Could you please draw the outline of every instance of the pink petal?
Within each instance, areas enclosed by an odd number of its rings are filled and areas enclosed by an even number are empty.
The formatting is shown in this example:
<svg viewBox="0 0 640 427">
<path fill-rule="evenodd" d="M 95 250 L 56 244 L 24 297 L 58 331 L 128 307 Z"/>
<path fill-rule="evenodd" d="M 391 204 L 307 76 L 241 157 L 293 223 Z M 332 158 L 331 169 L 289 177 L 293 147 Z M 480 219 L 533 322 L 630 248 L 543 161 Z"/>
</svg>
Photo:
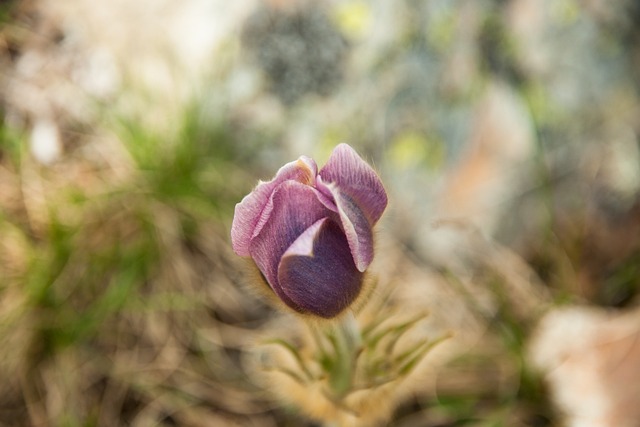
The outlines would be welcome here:
<svg viewBox="0 0 640 427">
<path fill-rule="evenodd" d="M 331 318 L 336 316 L 350 305 L 358 296 L 362 287 L 363 275 L 354 265 L 346 238 L 339 226 L 333 221 L 327 218 L 323 218 L 312 225 L 296 239 L 283 256 L 278 269 L 278 282 L 283 292 L 298 308 L 324 318 Z"/>
<path fill-rule="evenodd" d="M 273 206 L 271 201 L 271 196 L 275 189 L 285 181 L 292 180 L 311 186 L 315 185 L 315 180 L 317 173 L 317 167 L 313 159 L 302 155 L 298 160 L 288 163 L 279 169 L 275 177 L 271 181 L 259 183 L 255 189 L 236 205 L 231 231 L 232 246 L 235 253 L 241 256 L 249 256 L 250 240 L 258 234 L 271 213 Z"/>
<path fill-rule="evenodd" d="M 387 195 L 380 179 L 374 170 L 347 144 L 340 144 L 333 151 L 326 165 L 320 170 L 319 175 L 325 184 L 332 183 L 338 186 L 341 192 L 353 200 L 372 226 L 379 220 L 387 204 Z M 318 186 L 321 192 L 323 190 Z"/>
<path fill-rule="evenodd" d="M 364 272 L 373 260 L 374 252 L 374 247 L 372 225 L 369 219 L 355 199 L 334 184 L 324 184 L 319 177 L 317 184 L 322 187 L 324 192 L 330 193 L 335 202 L 344 233 L 346 237 L 353 261 L 359 271 Z"/>
<path fill-rule="evenodd" d="M 278 186 L 272 196 L 272 210 L 268 218 L 263 225 L 260 232 L 251 240 L 249 250 L 251 256 L 273 290 L 285 303 L 295 309 L 301 310 L 282 290 L 278 281 L 278 266 L 285 251 L 310 227 L 319 220 L 333 214 L 319 201 L 316 190 L 311 187 L 296 181 L 286 181 Z"/>
</svg>

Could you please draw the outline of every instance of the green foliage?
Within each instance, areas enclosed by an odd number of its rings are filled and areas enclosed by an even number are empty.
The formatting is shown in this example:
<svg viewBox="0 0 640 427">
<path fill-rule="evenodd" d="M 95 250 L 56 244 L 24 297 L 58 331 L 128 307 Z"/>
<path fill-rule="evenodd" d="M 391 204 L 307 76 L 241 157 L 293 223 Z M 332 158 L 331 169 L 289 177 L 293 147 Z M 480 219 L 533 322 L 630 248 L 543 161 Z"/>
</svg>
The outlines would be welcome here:
<svg viewBox="0 0 640 427">
<path fill-rule="evenodd" d="M 301 385 L 322 384 L 324 396 L 338 408 L 348 413 L 358 414 L 348 406 L 345 399 L 353 393 L 366 390 L 373 391 L 392 382 L 400 382 L 407 377 L 434 347 L 450 337 L 446 335 L 436 339 L 420 339 L 402 347 L 397 344 L 404 336 L 418 325 L 426 316 L 422 315 L 404 322 L 388 324 L 383 310 L 374 320 L 360 327 L 353 318 L 348 317 L 335 327 L 319 328 L 309 325 L 313 342 L 312 348 L 300 348 L 283 339 L 270 340 L 264 343 L 279 346 L 294 358 L 295 366 L 276 366 L 271 369 L 286 375 Z M 311 356 L 302 353 L 307 351 L 312 351 Z"/>
<path fill-rule="evenodd" d="M 618 265 L 611 269 L 599 291 L 600 291 L 598 296 L 601 303 L 606 306 L 623 306 L 629 302 L 636 295 L 640 292 L 640 250 L 630 255 L 625 259 L 620 261 Z"/>
<path fill-rule="evenodd" d="M 204 117 L 197 105 L 186 111 L 177 131 L 173 134 L 159 134 L 153 130 L 142 127 L 122 117 L 117 121 L 122 139 L 135 162 L 141 174 L 142 191 L 149 192 L 151 196 L 171 205 L 192 215 L 211 215 L 221 218 L 230 214 L 228 207 L 237 201 L 241 195 L 241 190 L 234 186 L 234 178 L 238 177 L 237 162 L 249 162 L 252 147 L 246 144 L 244 153 L 240 152 L 240 146 L 224 125 L 215 119 Z"/>
<path fill-rule="evenodd" d="M 9 22 L 11 18 L 11 13 L 17 2 L 17 0 L 10 0 L 6 1 L 3 1 L 0 5 L 0 28 L 5 22 Z"/>
<path fill-rule="evenodd" d="M 113 223 L 97 219 L 101 226 L 106 226 L 113 235 L 101 244 L 95 245 L 90 241 L 99 230 L 91 226 L 71 226 L 63 224 L 53 214 L 45 240 L 33 244 L 30 265 L 24 280 L 29 294 L 31 308 L 39 312 L 42 323 L 39 332 L 43 356 L 50 355 L 58 350 L 90 338 L 96 333 L 111 314 L 119 312 L 131 299 L 132 294 L 148 279 L 159 258 L 158 245 L 144 217 L 135 218 L 131 225 L 137 229 L 132 239 L 122 235 Z"/>
<path fill-rule="evenodd" d="M 0 159 L 6 156 L 7 158 L 7 166 L 15 167 L 19 164 L 24 151 L 25 151 L 24 136 L 18 131 L 7 126 L 3 126 L 0 122 Z M 1 115 L 0 119 L 4 119 Z"/>
</svg>

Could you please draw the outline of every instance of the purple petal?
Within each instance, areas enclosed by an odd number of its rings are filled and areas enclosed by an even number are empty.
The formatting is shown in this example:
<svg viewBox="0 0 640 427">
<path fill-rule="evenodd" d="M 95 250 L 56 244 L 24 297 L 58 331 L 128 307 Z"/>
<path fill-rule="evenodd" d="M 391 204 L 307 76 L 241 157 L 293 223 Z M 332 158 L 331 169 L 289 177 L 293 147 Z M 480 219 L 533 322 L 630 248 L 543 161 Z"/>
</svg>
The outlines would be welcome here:
<svg viewBox="0 0 640 427">
<path fill-rule="evenodd" d="M 341 192 L 349 196 L 358 206 L 369 222 L 372 227 L 380 218 L 387 205 L 387 196 L 383 186 L 376 172 L 347 144 L 340 144 L 333 151 L 326 165 L 320 170 L 319 174 L 324 183 L 332 183 L 338 186 Z M 323 190 L 318 186 L 321 192 Z"/>
<path fill-rule="evenodd" d="M 274 179 L 268 182 L 260 182 L 252 192 L 236 205 L 231 231 L 232 246 L 235 253 L 241 256 L 249 256 L 250 240 L 258 234 L 269 217 L 273 208 L 270 196 L 279 185 L 288 180 L 293 180 L 310 186 L 314 186 L 318 168 L 312 159 L 302 155 L 298 160 L 288 163 L 279 169 Z"/>
<path fill-rule="evenodd" d="M 334 184 L 324 184 L 319 176 L 317 183 L 318 187 L 323 188 L 322 192 L 327 192 L 331 194 L 336 206 L 354 263 L 359 271 L 364 272 L 373 260 L 374 252 L 374 248 L 372 225 L 369 219 L 355 199 Z"/>
<path fill-rule="evenodd" d="M 285 251 L 310 227 L 319 220 L 332 214 L 318 199 L 316 190 L 311 187 L 296 181 L 286 181 L 278 186 L 272 196 L 272 211 L 259 232 L 250 242 L 249 251 L 256 264 L 273 290 L 285 303 L 298 311 L 303 310 L 284 293 L 278 281 L 278 266 Z"/>
<path fill-rule="evenodd" d="M 350 305 L 358 296 L 362 287 L 363 275 L 354 265 L 344 233 L 336 223 L 327 217 L 316 222 L 310 227 L 291 245 L 282 258 L 278 270 L 278 278 L 281 289 L 295 305 L 303 310 L 324 318 L 331 318 L 336 316 Z"/>
</svg>

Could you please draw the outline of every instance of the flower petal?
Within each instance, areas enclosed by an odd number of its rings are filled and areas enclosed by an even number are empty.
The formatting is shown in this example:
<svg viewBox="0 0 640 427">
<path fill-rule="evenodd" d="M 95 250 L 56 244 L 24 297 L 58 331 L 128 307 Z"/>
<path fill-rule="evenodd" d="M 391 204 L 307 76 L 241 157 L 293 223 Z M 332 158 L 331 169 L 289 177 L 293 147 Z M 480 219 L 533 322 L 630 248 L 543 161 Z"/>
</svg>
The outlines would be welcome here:
<svg viewBox="0 0 640 427">
<path fill-rule="evenodd" d="M 336 184 L 344 194 L 346 194 L 357 204 L 372 226 L 379 220 L 387 204 L 387 195 L 380 179 L 374 170 L 347 144 L 338 145 L 333 151 L 326 165 L 320 170 L 319 174 L 323 182 Z"/>
<path fill-rule="evenodd" d="M 312 225 L 294 242 L 284 254 L 278 269 L 278 279 L 281 289 L 289 298 L 294 303 L 303 310 L 324 318 L 331 318 L 336 316 L 350 305 L 360 293 L 363 281 L 363 273 L 357 270 L 353 262 L 345 235 L 335 222 L 327 218 L 323 218 Z"/>
<path fill-rule="evenodd" d="M 313 187 L 317 173 L 317 166 L 313 159 L 302 155 L 298 160 L 288 163 L 279 169 L 276 175 L 271 181 L 259 183 L 254 190 L 236 205 L 231 231 L 232 246 L 235 253 L 241 256 L 249 256 L 250 240 L 258 234 L 272 211 L 271 195 L 278 186 L 288 180 L 293 180 Z"/>
<path fill-rule="evenodd" d="M 327 192 L 331 194 L 336 206 L 354 263 L 359 271 L 364 272 L 373 260 L 374 252 L 374 247 L 372 225 L 369 219 L 355 199 L 334 184 L 324 184 L 319 176 L 317 183 L 318 186 L 323 188 L 322 192 Z"/>
<path fill-rule="evenodd" d="M 332 214 L 318 199 L 316 190 L 311 187 L 296 181 L 287 181 L 279 185 L 272 196 L 272 211 L 258 234 L 250 242 L 249 251 L 256 264 L 273 290 L 286 304 L 299 311 L 300 309 L 283 291 L 278 282 L 278 266 L 285 251 L 311 226 L 319 220 Z"/>
</svg>

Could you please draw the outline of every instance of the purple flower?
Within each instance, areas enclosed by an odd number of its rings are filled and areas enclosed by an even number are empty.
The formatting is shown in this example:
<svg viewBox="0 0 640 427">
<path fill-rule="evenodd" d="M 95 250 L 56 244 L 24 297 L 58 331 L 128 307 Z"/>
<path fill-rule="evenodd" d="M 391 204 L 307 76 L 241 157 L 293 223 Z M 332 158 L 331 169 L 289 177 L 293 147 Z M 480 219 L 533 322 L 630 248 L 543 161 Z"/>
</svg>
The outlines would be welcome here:
<svg viewBox="0 0 640 427">
<path fill-rule="evenodd" d="M 231 232 L 232 243 L 235 254 L 251 257 L 273 291 L 286 305 L 299 312 L 330 318 L 337 316 L 357 298 L 362 287 L 363 274 L 373 260 L 373 239 L 372 228 L 381 216 L 387 204 L 387 195 L 377 174 L 348 144 L 340 144 L 333 151 L 326 165 L 318 172 L 317 165 L 311 158 L 304 156 L 283 166 L 271 181 L 261 183 L 236 206 Z"/>
</svg>

